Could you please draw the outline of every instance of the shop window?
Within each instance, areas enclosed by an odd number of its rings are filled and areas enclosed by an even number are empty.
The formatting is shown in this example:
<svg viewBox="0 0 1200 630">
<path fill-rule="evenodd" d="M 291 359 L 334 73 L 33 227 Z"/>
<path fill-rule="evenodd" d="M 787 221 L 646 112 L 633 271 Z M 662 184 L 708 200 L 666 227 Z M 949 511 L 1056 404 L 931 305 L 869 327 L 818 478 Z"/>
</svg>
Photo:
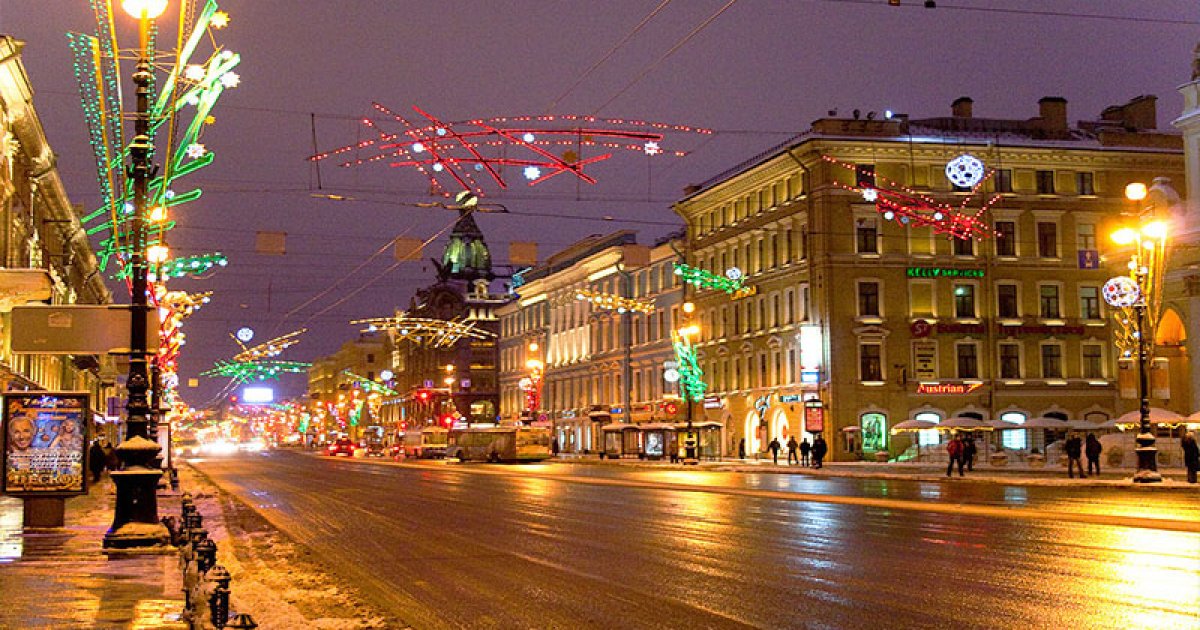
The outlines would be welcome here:
<svg viewBox="0 0 1200 630">
<path fill-rule="evenodd" d="M 918 443 L 921 447 L 938 445 L 940 442 L 940 433 L 938 429 L 927 429 L 918 431 Z M 917 420 L 933 422 L 935 424 L 940 424 L 942 418 L 939 414 L 932 412 L 922 412 L 914 415 L 913 419 Z"/>
<path fill-rule="evenodd" d="M 1001 431 L 1001 442 L 1003 447 L 1007 449 L 1024 450 L 1028 444 L 1027 429 L 1011 429 Z M 1017 412 L 1009 412 L 1001 414 L 1000 419 L 1004 421 L 1019 425 L 1023 425 L 1027 419 L 1025 414 Z"/>
<path fill-rule="evenodd" d="M 862 449 L 866 452 L 887 451 L 887 439 L 888 433 L 887 418 L 885 414 L 877 413 L 867 413 L 860 416 L 859 426 L 862 438 Z"/>
</svg>

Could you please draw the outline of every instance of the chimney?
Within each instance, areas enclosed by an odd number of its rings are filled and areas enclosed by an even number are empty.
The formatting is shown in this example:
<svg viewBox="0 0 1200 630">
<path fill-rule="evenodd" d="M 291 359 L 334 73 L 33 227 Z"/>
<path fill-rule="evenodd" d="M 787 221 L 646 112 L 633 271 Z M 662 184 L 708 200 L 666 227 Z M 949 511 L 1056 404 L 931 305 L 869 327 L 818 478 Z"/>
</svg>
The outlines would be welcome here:
<svg viewBox="0 0 1200 630">
<path fill-rule="evenodd" d="M 963 96 L 956 99 L 952 104 L 952 116 L 958 118 L 971 118 L 973 101 L 970 97 Z"/>
<path fill-rule="evenodd" d="M 1042 129 L 1048 132 L 1064 132 L 1068 129 L 1067 120 L 1067 99 L 1060 97 L 1044 97 L 1039 100 L 1040 117 Z"/>
</svg>

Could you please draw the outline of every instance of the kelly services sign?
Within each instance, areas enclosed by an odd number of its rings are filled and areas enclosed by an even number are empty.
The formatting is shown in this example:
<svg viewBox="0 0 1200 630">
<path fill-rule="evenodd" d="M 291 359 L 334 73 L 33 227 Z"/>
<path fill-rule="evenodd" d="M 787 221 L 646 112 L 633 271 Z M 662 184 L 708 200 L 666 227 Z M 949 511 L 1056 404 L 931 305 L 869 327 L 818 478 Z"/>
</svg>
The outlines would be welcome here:
<svg viewBox="0 0 1200 630">
<path fill-rule="evenodd" d="M 3 489 L 4 493 L 19 496 L 62 496 L 86 493 L 85 454 L 89 420 L 89 397 L 88 393 L 32 392 L 8 392 L 3 395 Z"/>
</svg>

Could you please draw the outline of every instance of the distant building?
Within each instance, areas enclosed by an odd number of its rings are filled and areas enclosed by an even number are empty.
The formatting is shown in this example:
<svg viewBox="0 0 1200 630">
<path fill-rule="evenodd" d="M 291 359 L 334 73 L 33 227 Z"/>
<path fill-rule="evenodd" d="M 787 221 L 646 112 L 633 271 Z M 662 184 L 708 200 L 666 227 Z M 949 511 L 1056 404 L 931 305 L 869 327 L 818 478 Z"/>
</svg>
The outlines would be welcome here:
<svg viewBox="0 0 1200 630">
<path fill-rule="evenodd" d="M 580 241 L 521 274 L 517 300 L 497 311 L 501 322 L 501 414 L 508 419 L 530 414 L 551 421 L 563 452 L 596 452 L 602 448 L 600 428 L 610 422 L 682 421 L 681 405 L 665 406 L 665 402 L 678 400 L 677 386 L 664 380 L 664 370 L 674 358 L 670 332 L 678 323 L 682 289 L 672 269 L 683 240 L 669 238 L 653 246 L 637 245 L 634 233 L 623 231 Z M 600 307 L 581 297 L 580 291 L 642 301 L 650 305 L 649 312 L 620 311 Z M 540 361 L 544 366 L 540 408 L 527 410 L 527 392 L 520 384 L 530 375 L 529 360 Z"/>
<path fill-rule="evenodd" d="M 345 342 L 335 353 L 315 359 L 308 373 L 308 388 L 307 395 L 313 419 L 309 431 L 314 437 L 324 434 L 325 439 L 337 434 L 346 434 L 356 440 L 366 427 L 380 422 L 372 419 L 371 407 L 379 408 L 380 400 L 369 401 L 370 393 L 355 387 L 358 378 L 376 381 L 390 365 L 390 346 L 388 338 L 380 333 L 360 335 L 357 339 Z"/>
<path fill-rule="evenodd" d="M 0 34 L 0 219 L 4 224 L 0 248 L 0 390 L 48 389 L 90 392 L 100 424 L 109 410 L 119 416 L 123 409 L 115 387 L 117 369 L 109 356 L 71 356 L 12 354 L 12 307 L 27 304 L 110 304 L 112 300 L 87 237 L 57 171 L 56 160 L 32 101 L 34 92 L 21 60 L 22 42 Z M 102 430 L 114 442 L 117 436 L 115 423 Z"/>
<path fill-rule="evenodd" d="M 1042 98 L 1037 116 L 1029 119 L 978 118 L 968 97 L 956 100 L 949 116 L 923 119 L 870 115 L 816 120 L 810 129 L 690 190 L 674 207 L 689 227 L 688 263 L 718 274 L 737 267 L 756 293 L 741 299 L 703 288 L 694 294 L 701 331 L 700 362 L 711 391 L 726 412 L 732 441 L 745 440 L 748 453 L 762 452 L 771 439 L 824 434 L 833 459 L 848 460 L 883 450 L 896 457 L 910 448 L 910 438 L 889 436 L 890 427 L 909 419 L 943 420 L 962 415 L 1019 422 L 1042 415 L 1099 422 L 1137 405 L 1126 397 L 1111 338 L 1112 325 L 1099 289 L 1125 262 L 1105 260 L 1108 236 L 1129 206 L 1123 196 L 1125 184 L 1165 176 L 1183 182 L 1183 153 L 1180 135 L 1155 129 L 1155 98 L 1145 96 L 1105 110 L 1099 120 L 1069 124 L 1065 98 Z M 883 212 L 872 198 L 885 192 L 976 209 L 995 194 L 1000 200 L 979 217 L 989 235 L 979 239 L 956 240 Z M 948 180 L 946 163 L 966 153 L 994 172 L 977 194 Z M 1043 431 L 1007 431 L 1003 444 L 1017 450 L 1043 446 Z M 935 431 L 917 439 L 937 444 Z"/>
</svg>

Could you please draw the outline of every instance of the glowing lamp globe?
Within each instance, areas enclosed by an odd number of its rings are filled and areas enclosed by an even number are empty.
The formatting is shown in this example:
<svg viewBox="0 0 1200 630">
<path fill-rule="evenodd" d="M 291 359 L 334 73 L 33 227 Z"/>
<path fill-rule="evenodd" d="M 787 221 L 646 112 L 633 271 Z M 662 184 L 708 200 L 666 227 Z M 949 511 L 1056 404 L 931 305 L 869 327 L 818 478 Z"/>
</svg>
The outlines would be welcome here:
<svg viewBox="0 0 1200 630">
<path fill-rule="evenodd" d="M 122 0 L 122 8 L 131 16 L 135 18 L 155 19 L 161 15 L 165 10 L 169 0 Z"/>
<path fill-rule="evenodd" d="M 1168 230 L 1167 224 L 1162 221 L 1153 221 L 1141 227 L 1142 234 L 1150 238 L 1158 240 L 1162 240 L 1166 238 Z"/>
<path fill-rule="evenodd" d="M 1148 193 L 1146 185 L 1140 182 L 1134 182 L 1129 184 L 1125 188 L 1125 196 L 1128 200 L 1135 201 L 1144 200 Z"/>
<path fill-rule="evenodd" d="M 1141 291 L 1136 281 L 1128 276 L 1117 276 L 1107 281 L 1102 288 L 1102 295 L 1106 303 L 1117 308 L 1123 308 L 1130 307 L 1136 304 L 1141 295 Z"/>
</svg>

